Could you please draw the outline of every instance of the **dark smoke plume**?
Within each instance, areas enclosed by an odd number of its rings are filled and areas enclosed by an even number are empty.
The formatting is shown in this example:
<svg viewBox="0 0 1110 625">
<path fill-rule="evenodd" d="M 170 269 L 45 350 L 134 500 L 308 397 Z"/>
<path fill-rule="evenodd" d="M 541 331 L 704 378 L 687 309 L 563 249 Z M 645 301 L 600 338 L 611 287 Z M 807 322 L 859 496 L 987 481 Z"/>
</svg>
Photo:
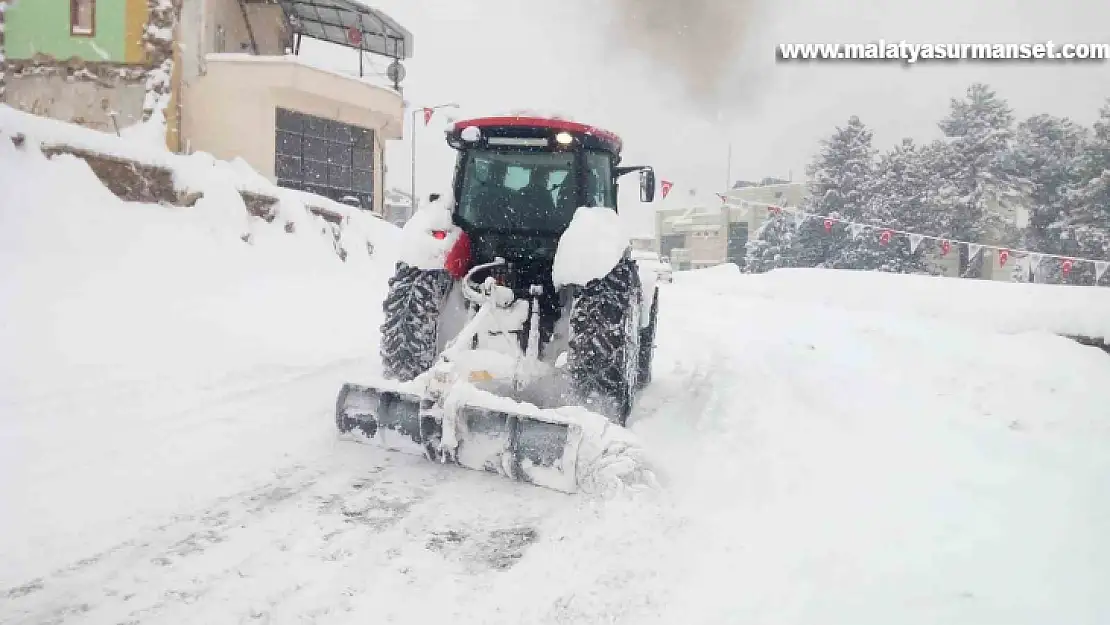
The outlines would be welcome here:
<svg viewBox="0 0 1110 625">
<path fill-rule="evenodd" d="M 665 70 L 677 84 L 682 85 L 691 100 L 701 105 L 720 105 L 722 99 L 733 100 L 737 93 L 738 67 L 751 64 L 741 57 L 749 36 L 755 29 L 758 0 L 608 0 L 616 11 L 612 25 L 615 31 L 611 42 L 637 51 Z"/>
</svg>

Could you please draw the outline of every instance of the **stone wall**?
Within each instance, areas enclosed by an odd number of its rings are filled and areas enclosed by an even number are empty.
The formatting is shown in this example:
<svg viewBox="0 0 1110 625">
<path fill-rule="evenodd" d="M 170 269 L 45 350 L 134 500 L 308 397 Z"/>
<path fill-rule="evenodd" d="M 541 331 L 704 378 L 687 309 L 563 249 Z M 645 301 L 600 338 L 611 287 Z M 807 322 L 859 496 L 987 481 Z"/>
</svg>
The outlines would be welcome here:
<svg viewBox="0 0 1110 625">
<path fill-rule="evenodd" d="M 19 72 L 9 77 L 5 103 L 21 110 L 34 114 L 74 123 L 113 134 L 119 129 L 142 121 L 144 114 L 143 107 L 146 95 L 146 88 L 142 82 L 117 76 L 110 72 L 104 78 L 90 72 L 77 78 L 69 74 L 56 71 L 44 72 Z"/>
</svg>

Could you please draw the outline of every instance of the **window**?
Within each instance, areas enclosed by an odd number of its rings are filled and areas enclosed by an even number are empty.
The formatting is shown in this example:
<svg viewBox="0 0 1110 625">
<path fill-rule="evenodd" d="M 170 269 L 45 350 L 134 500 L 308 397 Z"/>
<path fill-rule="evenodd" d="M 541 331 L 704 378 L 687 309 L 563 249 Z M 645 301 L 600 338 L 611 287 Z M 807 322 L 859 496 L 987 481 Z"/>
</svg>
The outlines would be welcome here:
<svg viewBox="0 0 1110 625">
<path fill-rule="evenodd" d="M 574 194 L 574 175 L 575 155 L 571 153 L 534 152 L 475 149 L 468 151 L 464 165 L 463 180 L 459 204 L 459 216 L 474 228 L 505 231 L 559 232 L 568 226 L 576 208 Z"/>
<path fill-rule="evenodd" d="M 70 0 L 70 29 L 71 35 L 82 36 L 93 36 L 95 33 L 95 0 Z"/>
<path fill-rule="evenodd" d="M 613 196 L 613 179 L 611 167 L 611 159 L 609 155 L 603 152 L 590 151 L 585 153 L 586 167 L 586 205 L 616 208 Z"/>
</svg>

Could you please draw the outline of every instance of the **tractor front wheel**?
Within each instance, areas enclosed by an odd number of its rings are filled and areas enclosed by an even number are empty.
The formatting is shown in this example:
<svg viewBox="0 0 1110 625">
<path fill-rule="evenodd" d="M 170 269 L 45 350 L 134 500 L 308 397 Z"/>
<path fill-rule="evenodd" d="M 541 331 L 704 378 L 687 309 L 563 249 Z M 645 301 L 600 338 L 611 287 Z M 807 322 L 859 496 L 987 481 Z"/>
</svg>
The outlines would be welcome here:
<svg viewBox="0 0 1110 625">
<path fill-rule="evenodd" d="M 410 381 L 431 367 L 438 355 L 438 342 L 439 320 L 442 308 L 454 280 L 446 270 L 423 270 L 399 261 L 394 275 L 389 281 L 388 293 L 383 303 L 384 321 L 381 327 L 380 355 L 384 375 L 388 378 Z"/>
<path fill-rule="evenodd" d="M 605 277 L 589 281 L 577 294 L 571 311 L 567 361 L 567 370 L 583 406 L 600 412 L 623 427 L 631 413 L 640 371 L 640 347 L 641 283 L 634 261 L 623 258 Z"/>
</svg>

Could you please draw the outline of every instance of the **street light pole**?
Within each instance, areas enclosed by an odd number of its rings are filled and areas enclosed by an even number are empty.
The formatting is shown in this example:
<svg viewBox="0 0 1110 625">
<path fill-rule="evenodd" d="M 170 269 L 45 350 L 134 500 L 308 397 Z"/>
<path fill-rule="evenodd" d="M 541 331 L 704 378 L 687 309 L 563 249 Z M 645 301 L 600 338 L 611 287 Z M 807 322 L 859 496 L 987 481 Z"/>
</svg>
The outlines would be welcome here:
<svg viewBox="0 0 1110 625">
<path fill-rule="evenodd" d="M 728 150 L 726 182 L 725 192 L 726 194 L 732 185 L 731 173 L 732 151 L 732 145 L 731 140 L 728 145 Z"/>
<path fill-rule="evenodd" d="M 453 102 L 427 107 L 414 107 L 411 113 L 412 120 L 411 133 L 411 161 L 410 165 L 411 175 L 411 185 L 410 187 L 412 210 L 414 214 L 418 207 L 418 199 L 416 183 L 416 162 L 417 144 L 416 139 L 417 117 L 417 113 L 421 113 L 426 109 L 437 110 L 443 108 L 459 108 L 458 104 Z"/>
</svg>

